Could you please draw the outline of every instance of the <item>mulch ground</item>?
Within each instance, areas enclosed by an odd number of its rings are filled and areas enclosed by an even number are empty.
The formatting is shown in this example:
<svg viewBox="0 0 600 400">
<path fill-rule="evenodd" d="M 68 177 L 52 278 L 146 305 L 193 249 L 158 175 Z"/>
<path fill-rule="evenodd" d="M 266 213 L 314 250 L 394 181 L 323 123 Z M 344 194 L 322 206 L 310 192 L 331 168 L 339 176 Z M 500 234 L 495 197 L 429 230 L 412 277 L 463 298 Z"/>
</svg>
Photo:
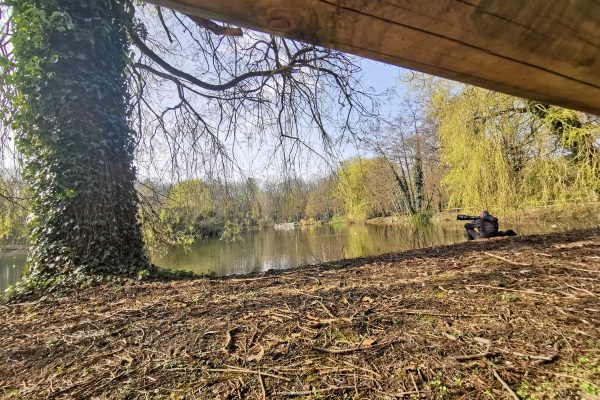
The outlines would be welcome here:
<svg viewBox="0 0 600 400">
<path fill-rule="evenodd" d="M 0 395 L 5 398 L 250 399 L 314 398 L 318 399 L 599 399 L 600 390 L 600 229 L 547 235 L 489 240 L 316 265 L 267 276 L 243 278 L 143 283 L 88 288 L 66 295 L 48 296 L 20 304 L 0 305 Z"/>
</svg>

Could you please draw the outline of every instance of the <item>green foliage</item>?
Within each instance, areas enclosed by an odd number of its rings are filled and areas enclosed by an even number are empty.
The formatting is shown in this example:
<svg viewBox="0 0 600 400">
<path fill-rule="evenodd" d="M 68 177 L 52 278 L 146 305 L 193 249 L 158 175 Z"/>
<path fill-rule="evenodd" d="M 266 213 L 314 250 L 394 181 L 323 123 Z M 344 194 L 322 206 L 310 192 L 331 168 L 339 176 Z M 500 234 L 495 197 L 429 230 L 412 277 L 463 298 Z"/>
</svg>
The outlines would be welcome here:
<svg viewBox="0 0 600 400">
<path fill-rule="evenodd" d="M 220 229 L 222 224 L 221 220 L 215 221 L 216 214 L 210 189 L 205 183 L 199 180 L 187 180 L 175 184 L 170 190 L 168 194 L 167 200 L 160 211 L 160 219 L 170 233 L 174 243 L 179 243 L 192 242 L 199 237 L 217 233 Z"/>
<path fill-rule="evenodd" d="M 338 183 L 335 194 L 346 217 L 353 221 L 361 221 L 378 216 L 390 215 L 396 208 L 398 201 L 398 187 L 392 170 L 388 162 L 382 158 L 352 160 L 344 164 L 337 174 L 338 178 Z"/>
<path fill-rule="evenodd" d="M 415 210 L 420 212 L 423 208 L 424 194 L 425 179 L 423 171 L 422 164 L 420 157 L 417 157 L 413 169 L 413 177 L 415 189 L 414 201 L 415 205 Z"/>
<path fill-rule="evenodd" d="M 28 211 L 27 204 L 22 198 L 25 194 L 20 182 L 2 182 L 0 185 L 0 192 L 6 193 L 7 197 L 0 196 L 0 243 L 15 242 L 21 242 L 27 237 L 27 230 L 25 229 Z"/>
<path fill-rule="evenodd" d="M 441 376 L 439 375 L 433 379 L 429 381 L 428 381 L 427 385 L 432 388 L 434 393 L 435 393 L 435 398 L 440 400 L 445 399 L 448 393 L 448 388 L 444 383 Z"/>
<path fill-rule="evenodd" d="M 11 0 L 13 24 L 12 40 L 15 67 L 9 79 L 15 90 L 12 101 L 16 111 L 6 116 L 16 133 L 16 144 L 23 161 L 23 175 L 31 193 L 30 274 L 31 281 L 60 284 L 60 274 L 118 274 L 134 276 L 149 265 L 144 252 L 140 227 L 136 217 L 137 199 L 134 187 L 135 173 L 132 165 L 134 141 L 128 122 L 128 96 L 125 77 L 129 48 L 125 27 L 132 24 L 133 6 L 129 0 Z"/>
<path fill-rule="evenodd" d="M 252 178 L 248 178 L 240 188 L 237 194 L 234 198 L 233 207 L 229 208 L 234 212 L 233 218 L 241 221 L 241 224 L 248 226 L 252 225 L 256 225 L 262 216 L 262 209 L 259 201 L 260 189 L 256 180 Z"/>
<path fill-rule="evenodd" d="M 149 182 L 145 183 L 140 189 L 144 194 L 145 201 L 142 205 L 142 215 L 144 222 L 144 234 L 146 242 L 153 251 L 162 246 L 189 246 L 201 238 L 211 236 L 220 236 L 227 240 L 233 240 L 238 237 L 243 227 L 257 225 L 263 216 L 259 201 L 260 190 L 257 183 L 252 178 L 243 183 L 237 183 L 226 186 L 215 182 L 205 182 L 198 179 L 192 179 L 179 182 L 165 189 L 162 201 L 155 201 L 150 204 L 147 191 L 159 191 L 158 187 Z"/>
<path fill-rule="evenodd" d="M 520 398 L 526 400 L 539 400 L 538 397 L 531 393 L 536 392 L 536 388 L 527 381 L 523 381 L 520 386 L 516 393 L 519 397 Z"/>
<path fill-rule="evenodd" d="M 419 212 L 417 213 L 412 215 L 411 218 L 411 223 L 416 226 L 423 226 L 427 225 L 431 223 L 432 214 L 429 212 Z"/>
<path fill-rule="evenodd" d="M 224 240 L 234 241 L 238 238 L 241 232 L 242 228 L 241 224 L 235 221 L 227 220 L 225 223 L 222 235 L 221 234 L 221 239 Z"/>
<path fill-rule="evenodd" d="M 367 191 L 365 185 L 365 178 L 364 161 L 360 160 L 348 163 L 338 172 L 339 183 L 336 191 L 336 195 L 343 207 L 346 217 L 352 220 L 366 220 L 370 213 L 370 204 Z"/>
<path fill-rule="evenodd" d="M 588 395 L 592 396 L 596 396 L 600 395 L 600 388 L 596 385 L 590 382 L 584 382 L 580 384 L 580 388 L 582 391 Z"/>
<path fill-rule="evenodd" d="M 501 95 L 490 97 L 487 92 L 476 88 L 467 88 L 460 96 L 452 97 L 446 92 L 439 92 L 434 99 L 440 121 L 438 133 L 442 150 L 442 162 L 449 167 L 442 181 L 443 186 L 449 194 L 449 207 L 468 206 L 478 208 L 491 208 L 498 205 L 516 204 L 513 170 L 504 150 L 503 143 L 513 140 L 510 136 L 515 131 L 508 128 L 507 117 L 489 124 L 480 116 L 487 114 L 493 108 L 512 106 L 509 96 Z"/>
<path fill-rule="evenodd" d="M 187 220 L 185 220 L 178 210 L 166 209 L 160 210 L 159 219 L 160 227 L 163 240 L 165 240 L 167 244 L 174 245 L 189 245 L 193 244 L 199 235 L 195 233 L 194 228 Z"/>
<path fill-rule="evenodd" d="M 346 218 L 346 217 L 339 215 L 335 215 L 331 218 L 330 223 L 330 224 L 335 225 L 341 225 L 347 223 L 348 221 Z"/>
<path fill-rule="evenodd" d="M 430 100 L 433 113 L 438 120 L 438 132 L 441 148 L 441 160 L 446 170 L 441 183 L 448 196 L 448 207 L 467 207 L 473 209 L 546 205 L 550 203 L 564 203 L 577 200 L 597 201 L 600 190 L 600 125 L 597 120 L 580 113 L 530 102 L 510 96 L 473 87 L 464 87 L 457 90 L 440 84 L 434 90 Z"/>
</svg>

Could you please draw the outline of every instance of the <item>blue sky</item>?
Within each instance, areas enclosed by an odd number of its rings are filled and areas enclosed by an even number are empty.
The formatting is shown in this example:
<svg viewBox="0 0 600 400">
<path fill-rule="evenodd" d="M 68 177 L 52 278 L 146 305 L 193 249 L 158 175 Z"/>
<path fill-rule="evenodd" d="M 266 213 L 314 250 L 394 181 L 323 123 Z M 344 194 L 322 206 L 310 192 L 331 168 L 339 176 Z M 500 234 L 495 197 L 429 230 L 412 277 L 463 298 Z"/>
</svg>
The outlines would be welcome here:
<svg viewBox="0 0 600 400">
<path fill-rule="evenodd" d="M 403 88 L 399 79 L 403 73 L 407 71 L 406 69 L 376 61 L 366 59 L 362 59 L 362 63 L 365 80 L 365 84 L 373 87 L 378 91 L 382 91 L 392 87 L 394 87 L 400 90 Z"/>
<path fill-rule="evenodd" d="M 382 105 L 380 109 L 382 116 L 386 117 L 392 114 L 406 93 L 405 87 L 399 78 L 408 71 L 399 67 L 367 59 L 361 59 L 362 81 L 365 87 L 372 87 L 376 93 L 382 93 L 389 89 L 395 89 L 396 95 L 392 100 Z M 322 159 L 306 149 L 295 160 L 294 172 L 298 175 L 305 177 L 314 177 L 327 175 L 333 165 L 328 166 Z M 242 162 L 242 167 L 247 167 L 247 174 L 264 181 L 281 177 L 281 170 L 286 167 L 276 163 L 263 168 L 261 157 L 249 152 L 248 159 Z M 339 161 L 358 156 L 371 156 L 353 144 L 346 144 L 340 150 Z M 315 140 L 313 148 L 319 150 L 319 143 Z"/>
<path fill-rule="evenodd" d="M 237 167 L 228 178 L 235 180 L 242 180 L 248 177 L 256 178 L 263 182 L 281 179 L 284 175 L 289 174 L 309 178 L 328 175 L 337 166 L 337 162 L 357 156 L 371 156 L 356 145 L 351 143 L 346 143 L 338 149 L 338 156 L 334 159 L 326 162 L 318 155 L 311 152 L 307 149 L 303 149 L 294 157 L 293 164 L 285 163 L 278 157 L 272 158 L 272 147 L 265 143 L 258 145 L 250 141 L 240 140 L 236 145 L 235 156 Z M 362 58 L 360 62 L 362 69 L 362 82 L 365 87 L 372 87 L 377 94 L 393 88 L 397 94 L 390 101 L 382 105 L 379 110 L 383 117 L 387 117 L 392 114 L 406 93 L 405 87 L 400 78 L 407 70 L 394 66 Z M 322 142 L 319 134 L 314 134 L 309 144 L 318 152 L 322 150 Z M 141 173 L 143 177 L 156 177 L 156 172 L 144 171 L 142 168 Z M 181 178 L 191 178 L 187 172 Z"/>
<path fill-rule="evenodd" d="M 297 143 L 290 141 L 284 146 L 288 149 L 274 156 L 275 143 L 279 141 L 279 137 L 273 137 L 266 142 L 254 139 L 250 136 L 239 135 L 239 139 L 230 144 L 232 153 L 234 153 L 236 167 L 230 170 L 227 175 L 236 180 L 251 176 L 264 181 L 280 178 L 287 173 L 305 176 L 325 175 L 336 167 L 336 162 L 359 155 L 360 150 L 356 144 L 344 142 L 336 147 L 336 156 L 326 162 L 318 155 L 313 153 L 307 149 L 303 149 L 293 156 L 293 161 L 283 161 L 283 154 L 293 148 Z M 388 117 L 397 107 L 405 93 L 402 83 L 399 78 L 407 71 L 405 69 L 366 59 L 362 59 L 358 62 L 362 68 L 361 80 L 364 87 L 373 88 L 375 93 L 382 93 L 390 89 L 395 89 L 396 95 L 392 101 L 381 105 L 378 110 L 384 118 Z M 202 165 L 198 168 L 193 167 L 184 171 L 169 171 L 170 158 L 166 147 L 161 143 L 155 144 L 164 147 L 164 151 L 156 151 L 138 164 L 141 177 L 156 177 L 161 176 L 165 179 L 170 180 L 174 178 L 168 175 L 182 173 L 179 179 L 191 178 L 195 175 L 203 177 Z M 323 143 L 320 132 L 306 132 L 307 136 L 306 142 L 310 147 L 323 154 Z M 179 102 L 174 93 L 172 99 L 168 93 L 162 92 L 160 101 L 169 102 Z M 183 64 L 183 69 L 194 72 L 194 64 L 187 65 Z M 155 33 L 160 34 L 162 28 L 149 25 L 151 30 L 158 29 Z M 330 132 L 331 136 L 336 137 L 338 132 Z"/>
</svg>

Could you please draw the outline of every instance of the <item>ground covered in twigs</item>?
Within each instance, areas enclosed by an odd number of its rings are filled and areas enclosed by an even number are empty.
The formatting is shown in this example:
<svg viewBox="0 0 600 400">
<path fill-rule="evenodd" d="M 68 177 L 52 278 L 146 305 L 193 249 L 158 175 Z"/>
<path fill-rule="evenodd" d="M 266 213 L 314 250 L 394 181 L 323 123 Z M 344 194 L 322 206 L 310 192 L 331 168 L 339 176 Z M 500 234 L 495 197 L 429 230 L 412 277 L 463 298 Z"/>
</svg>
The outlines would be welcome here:
<svg viewBox="0 0 600 400">
<path fill-rule="evenodd" d="M 263 277 L 160 283 L 131 283 L 124 286 L 102 286 L 14 305 L 0 305 L 0 394 L 6 398 L 78 398 L 267 399 L 295 398 L 328 399 L 600 399 L 600 229 L 559 234 L 483 241 L 324 264 Z"/>
</svg>

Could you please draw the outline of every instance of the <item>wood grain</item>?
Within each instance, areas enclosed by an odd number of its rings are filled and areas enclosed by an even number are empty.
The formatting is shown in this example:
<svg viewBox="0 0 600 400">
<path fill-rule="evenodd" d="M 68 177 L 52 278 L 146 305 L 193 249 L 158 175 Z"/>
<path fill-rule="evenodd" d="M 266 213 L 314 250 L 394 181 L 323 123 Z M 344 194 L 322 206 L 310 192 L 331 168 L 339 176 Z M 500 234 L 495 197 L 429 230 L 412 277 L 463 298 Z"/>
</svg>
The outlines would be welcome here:
<svg viewBox="0 0 600 400">
<path fill-rule="evenodd" d="M 600 115 L 600 0 L 510 0 L 245 0 L 150 0 L 150 2 L 195 15 L 329 47 L 396 65 L 519 96 Z"/>
</svg>

